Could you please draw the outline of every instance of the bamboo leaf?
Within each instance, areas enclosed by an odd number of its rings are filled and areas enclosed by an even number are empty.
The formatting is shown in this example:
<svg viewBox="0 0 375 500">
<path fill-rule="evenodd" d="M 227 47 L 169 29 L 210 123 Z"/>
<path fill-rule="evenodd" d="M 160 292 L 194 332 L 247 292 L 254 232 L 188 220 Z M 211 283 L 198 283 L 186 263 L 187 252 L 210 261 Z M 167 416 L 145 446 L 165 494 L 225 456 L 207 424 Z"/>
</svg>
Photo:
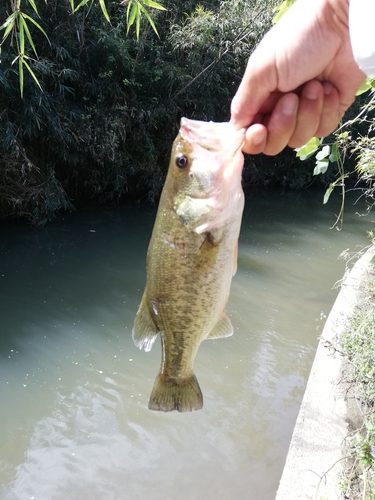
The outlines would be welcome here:
<svg viewBox="0 0 375 500">
<path fill-rule="evenodd" d="M 14 27 L 14 23 L 9 25 L 8 26 L 4 33 L 2 43 L 4 42 L 7 37 Z"/>
<path fill-rule="evenodd" d="M 21 98 L 23 98 L 23 70 L 22 59 L 23 58 L 19 57 L 19 78 L 20 90 Z"/>
<path fill-rule="evenodd" d="M 24 57 L 21 64 L 25 65 L 30 74 L 40 89 L 42 92 L 43 90 L 41 86 L 39 81 L 33 71 L 29 65 L 26 61 Z"/>
<path fill-rule="evenodd" d="M 24 30 L 26 34 L 26 36 L 36 56 L 38 58 L 35 46 L 33 41 L 28 27 L 26 22 L 24 22 Z M 22 14 L 21 17 L 22 19 Z"/>
<path fill-rule="evenodd" d="M 4 23 L 0 26 L 0 30 L 7 28 L 6 33 L 10 31 L 13 27 L 16 19 L 19 15 L 19 11 L 16 11 L 8 17 Z M 3 38 L 5 38 L 6 35 L 4 34 Z"/>
<path fill-rule="evenodd" d="M 127 33 L 128 33 L 130 28 L 133 24 L 138 14 L 138 3 L 133 3 L 132 6 L 129 16 L 129 17 L 127 20 L 128 25 L 127 29 Z M 129 5 L 130 7 L 130 4 Z M 129 12 L 129 9 L 128 10 Z"/>
<path fill-rule="evenodd" d="M 34 0 L 28 0 L 28 2 L 32 7 L 36 13 L 38 15 L 39 15 L 38 12 L 36 5 Z"/>
<path fill-rule="evenodd" d="M 152 19 L 146 9 L 140 4 L 139 6 L 141 11 L 143 12 L 149 23 L 158 37 L 159 37 L 159 35 L 157 31 L 156 27 Z"/>
<path fill-rule="evenodd" d="M 149 6 L 147 7 L 151 7 L 155 9 L 162 10 L 167 10 L 167 9 L 158 3 L 152 0 L 142 0 L 143 4 Z"/>
<path fill-rule="evenodd" d="M 139 8 L 138 9 L 138 10 L 136 18 L 136 36 L 137 40 L 139 40 L 140 26 L 141 12 Z"/>
<path fill-rule="evenodd" d="M 99 0 L 99 3 L 103 13 L 107 21 L 110 22 L 110 18 L 107 11 L 106 7 L 105 0 Z"/>
<path fill-rule="evenodd" d="M 21 15 L 19 19 L 19 51 L 22 57 L 25 53 L 24 44 L 24 27 L 25 21 Z"/>
<path fill-rule="evenodd" d="M 129 0 L 127 7 L 127 11 L 126 18 L 128 24 L 129 22 L 129 16 L 131 8 L 132 8 L 133 4 L 132 0 Z"/>
<path fill-rule="evenodd" d="M 85 6 L 90 0 L 83 0 L 77 5 L 78 6 L 74 8 L 73 12 L 74 12 L 78 11 L 81 7 Z"/>
<path fill-rule="evenodd" d="M 47 39 L 49 41 L 48 35 L 47 34 L 43 28 L 41 27 L 39 23 L 34 20 L 33 18 L 28 15 L 24 13 L 22 13 L 22 17 L 27 19 L 35 25 L 44 35 Z"/>
</svg>

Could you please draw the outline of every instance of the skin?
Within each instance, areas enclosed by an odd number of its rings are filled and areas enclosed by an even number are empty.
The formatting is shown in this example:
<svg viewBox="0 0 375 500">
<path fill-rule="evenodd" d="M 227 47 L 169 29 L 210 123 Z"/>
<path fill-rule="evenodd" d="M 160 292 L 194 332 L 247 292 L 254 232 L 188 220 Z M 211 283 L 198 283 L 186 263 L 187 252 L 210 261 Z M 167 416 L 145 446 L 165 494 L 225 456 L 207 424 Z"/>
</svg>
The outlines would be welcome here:
<svg viewBox="0 0 375 500">
<path fill-rule="evenodd" d="M 252 154 L 276 155 L 288 145 L 293 148 L 303 146 L 312 136 L 323 137 L 329 135 L 337 126 L 344 113 L 354 100 L 356 92 L 365 79 L 365 74 L 360 70 L 353 57 L 350 41 L 348 25 L 349 0 L 298 0 L 264 38 L 249 59 L 245 73 L 231 106 L 231 121 L 235 127 L 246 127 L 247 131 L 243 151 Z"/>
</svg>

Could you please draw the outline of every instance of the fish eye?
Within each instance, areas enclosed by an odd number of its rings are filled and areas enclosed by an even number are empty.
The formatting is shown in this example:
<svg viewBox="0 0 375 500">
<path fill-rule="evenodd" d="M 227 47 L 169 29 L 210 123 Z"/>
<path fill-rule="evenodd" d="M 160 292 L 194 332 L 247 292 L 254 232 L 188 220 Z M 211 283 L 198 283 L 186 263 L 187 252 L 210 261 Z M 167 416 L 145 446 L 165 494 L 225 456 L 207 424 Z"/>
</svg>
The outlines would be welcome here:
<svg viewBox="0 0 375 500">
<path fill-rule="evenodd" d="M 176 166 L 180 169 L 182 169 L 186 168 L 189 164 L 189 158 L 185 155 L 181 153 L 177 155 L 175 162 Z"/>
</svg>

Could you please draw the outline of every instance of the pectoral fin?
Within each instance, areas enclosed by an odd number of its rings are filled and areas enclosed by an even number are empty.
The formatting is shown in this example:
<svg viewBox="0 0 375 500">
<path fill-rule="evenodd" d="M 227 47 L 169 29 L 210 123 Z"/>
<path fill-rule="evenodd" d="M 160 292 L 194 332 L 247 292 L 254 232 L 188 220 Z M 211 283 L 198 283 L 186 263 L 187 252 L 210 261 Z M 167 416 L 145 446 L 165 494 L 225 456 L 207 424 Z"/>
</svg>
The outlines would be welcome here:
<svg viewBox="0 0 375 500">
<path fill-rule="evenodd" d="M 134 324 L 132 332 L 132 337 L 135 345 L 141 349 L 143 348 L 146 352 L 150 351 L 152 347 L 157 335 L 159 331 L 152 318 L 147 304 L 146 295 L 146 290 L 143 295 L 142 300 L 135 318 Z"/>
<path fill-rule="evenodd" d="M 219 320 L 206 338 L 207 339 L 216 339 L 228 337 L 232 335 L 233 335 L 233 327 L 230 320 L 225 311 L 224 311 L 221 316 Z"/>
<path fill-rule="evenodd" d="M 214 242 L 211 236 L 211 233 L 207 233 L 204 235 L 204 239 L 197 253 L 195 261 L 195 268 L 204 273 L 206 272 L 210 272 L 216 261 L 219 249 L 218 244 Z"/>
</svg>

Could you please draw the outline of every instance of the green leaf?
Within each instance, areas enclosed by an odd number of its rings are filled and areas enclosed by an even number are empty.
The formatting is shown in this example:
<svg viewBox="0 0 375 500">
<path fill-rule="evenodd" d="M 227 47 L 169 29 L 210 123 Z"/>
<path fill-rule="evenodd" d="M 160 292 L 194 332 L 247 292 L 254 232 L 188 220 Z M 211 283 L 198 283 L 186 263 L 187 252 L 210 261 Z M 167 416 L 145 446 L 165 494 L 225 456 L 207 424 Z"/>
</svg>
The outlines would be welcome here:
<svg viewBox="0 0 375 500">
<path fill-rule="evenodd" d="M 47 34 L 43 28 L 41 27 L 39 23 L 38 23 L 32 18 L 28 15 L 24 13 L 22 13 L 22 17 L 27 19 L 33 23 L 44 35 L 47 39 L 49 41 L 48 35 Z"/>
<path fill-rule="evenodd" d="M 316 159 L 319 161 L 324 159 L 328 157 L 330 154 L 331 149 L 329 145 L 325 145 L 316 155 Z"/>
<path fill-rule="evenodd" d="M 319 139 L 315 137 L 314 137 L 308 141 L 305 145 L 299 148 L 296 148 L 295 151 L 297 152 L 296 156 L 300 158 L 302 162 L 311 156 L 317 151 L 321 144 Z"/>
<path fill-rule="evenodd" d="M 37 15 L 38 13 L 38 11 L 34 0 L 28 0 L 28 2 L 32 7 L 36 13 Z"/>
<path fill-rule="evenodd" d="M 165 10 L 167 9 L 158 3 L 152 0 L 142 0 L 144 4 L 150 7 L 160 10 Z"/>
<path fill-rule="evenodd" d="M 373 433 L 375 429 L 374 424 L 372 421 L 365 420 L 365 422 L 364 422 L 366 427 L 369 432 Z"/>
<path fill-rule="evenodd" d="M 273 23 L 277 23 L 280 19 L 287 11 L 295 1 L 296 0 L 284 0 L 283 2 L 274 8 L 274 11 L 277 12 L 273 19 L 272 20 Z"/>
<path fill-rule="evenodd" d="M 25 21 L 21 15 L 19 19 L 19 51 L 21 55 L 22 56 L 23 56 L 25 52 L 24 45 L 24 25 L 26 24 Z"/>
<path fill-rule="evenodd" d="M 14 26 L 16 18 L 19 16 L 19 11 L 16 11 L 8 17 L 4 23 L 0 26 L 0 30 L 5 29 L 6 29 L 5 32 L 3 36 L 3 40 L 4 40 Z"/>
<path fill-rule="evenodd" d="M 325 173 L 327 171 L 329 164 L 329 160 L 326 158 L 323 159 L 318 161 L 317 160 L 314 170 L 313 175 L 317 175 Z"/>
<path fill-rule="evenodd" d="M 130 1 L 128 5 L 127 16 L 127 24 L 128 22 L 127 33 L 128 33 L 130 28 L 133 24 L 135 20 L 136 16 L 138 16 L 138 4 L 137 2 L 133 3 L 133 0 Z M 131 11 L 130 9 L 131 6 Z M 130 14 L 129 12 L 130 10 Z"/>
<path fill-rule="evenodd" d="M 22 59 L 23 58 L 19 57 L 19 78 L 20 90 L 21 98 L 23 98 L 23 70 Z"/>
<path fill-rule="evenodd" d="M 367 78 L 359 88 L 356 93 L 356 96 L 358 96 L 364 93 L 375 86 L 375 79 L 371 78 Z"/>
<path fill-rule="evenodd" d="M 33 41 L 28 27 L 26 22 L 24 20 L 24 30 L 26 34 L 28 40 L 36 56 L 37 56 L 37 54 L 35 46 Z M 21 15 L 20 20 L 20 22 L 22 18 L 23 19 L 23 15 Z"/>
<path fill-rule="evenodd" d="M 143 12 L 149 23 L 158 37 L 159 37 L 159 35 L 157 31 L 156 27 L 152 19 L 146 9 L 140 4 L 139 6 L 141 11 Z"/>
<path fill-rule="evenodd" d="M 39 81 L 29 65 L 26 61 L 24 57 L 22 60 L 22 64 L 25 65 L 25 66 L 36 83 L 42 92 L 43 90 L 42 88 Z"/>
<path fill-rule="evenodd" d="M 323 204 L 325 204 L 327 203 L 332 192 L 335 186 L 336 185 L 331 183 L 327 189 L 324 195 L 323 202 Z"/>
<path fill-rule="evenodd" d="M 333 163 L 338 161 L 339 155 L 338 147 L 337 143 L 332 144 L 331 153 L 329 157 L 329 161 Z"/>
<path fill-rule="evenodd" d="M 137 40 L 139 39 L 140 27 L 141 12 L 139 8 L 138 7 L 138 11 L 135 22 L 136 22 L 136 36 Z"/>
<path fill-rule="evenodd" d="M 110 22 L 110 18 L 106 8 L 105 0 L 99 0 L 99 3 L 105 18 L 106 18 L 107 21 Z"/>
<path fill-rule="evenodd" d="M 74 8 L 73 12 L 77 12 L 80 8 L 86 5 L 90 0 L 81 0 L 81 2 Z"/>
</svg>

